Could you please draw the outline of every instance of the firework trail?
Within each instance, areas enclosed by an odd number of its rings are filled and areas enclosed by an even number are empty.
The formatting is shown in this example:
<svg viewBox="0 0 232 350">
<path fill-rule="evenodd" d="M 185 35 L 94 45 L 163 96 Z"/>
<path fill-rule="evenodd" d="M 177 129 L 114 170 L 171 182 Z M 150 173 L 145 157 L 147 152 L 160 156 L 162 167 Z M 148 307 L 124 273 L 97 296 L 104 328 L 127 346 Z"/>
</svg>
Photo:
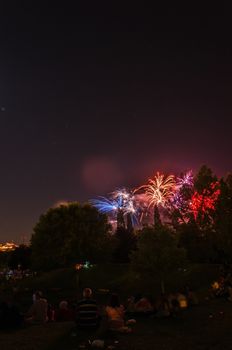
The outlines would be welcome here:
<svg viewBox="0 0 232 350">
<path fill-rule="evenodd" d="M 193 174 L 192 170 L 188 171 L 181 177 L 178 177 L 177 180 L 177 188 L 178 186 L 180 188 L 184 186 L 188 186 L 192 187 L 193 185 Z"/>
<path fill-rule="evenodd" d="M 154 177 L 149 179 L 147 184 L 142 186 L 135 190 L 135 192 L 140 191 L 138 190 L 144 189 L 145 190 L 145 194 L 147 198 L 148 204 L 148 209 L 151 207 L 160 206 L 165 207 L 166 203 L 170 200 L 170 198 L 174 196 L 176 188 L 176 182 L 174 176 L 172 175 L 165 177 L 165 175 L 158 172 L 157 173 Z"/>
<path fill-rule="evenodd" d="M 105 214 L 115 212 L 118 210 L 118 203 L 117 201 L 113 199 L 109 199 L 105 197 L 99 197 L 99 199 L 94 199 L 90 200 L 90 203 L 97 208 L 100 212 Z"/>
<path fill-rule="evenodd" d="M 130 214 L 131 216 L 132 221 L 134 225 L 138 223 L 139 221 L 138 215 L 139 207 L 137 204 L 135 195 L 130 191 L 124 188 L 121 189 L 118 189 L 111 193 L 110 194 L 109 198 L 103 197 L 101 197 L 98 199 L 91 200 L 91 203 L 101 212 L 107 214 L 111 214 L 116 217 L 120 210 L 124 216 Z"/>
<path fill-rule="evenodd" d="M 176 185 L 176 190 L 174 195 L 171 199 L 170 204 L 179 209 L 180 209 L 184 206 L 188 205 L 187 201 L 188 202 L 191 196 L 189 195 L 193 189 L 193 174 L 192 169 L 184 174 L 180 177 L 177 178 Z"/>
</svg>

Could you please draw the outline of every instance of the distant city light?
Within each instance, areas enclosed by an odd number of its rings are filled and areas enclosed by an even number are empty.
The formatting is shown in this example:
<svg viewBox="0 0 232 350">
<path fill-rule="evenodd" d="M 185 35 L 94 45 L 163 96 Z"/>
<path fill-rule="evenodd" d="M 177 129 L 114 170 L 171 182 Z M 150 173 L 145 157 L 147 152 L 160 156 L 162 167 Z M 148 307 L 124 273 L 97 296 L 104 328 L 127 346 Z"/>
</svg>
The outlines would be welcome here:
<svg viewBox="0 0 232 350">
<path fill-rule="evenodd" d="M 0 244 L 0 252 L 6 252 L 13 251 L 17 248 L 19 247 L 19 246 L 12 242 L 5 242 L 7 243 L 2 244 L 4 243 Z"/>
</svg>

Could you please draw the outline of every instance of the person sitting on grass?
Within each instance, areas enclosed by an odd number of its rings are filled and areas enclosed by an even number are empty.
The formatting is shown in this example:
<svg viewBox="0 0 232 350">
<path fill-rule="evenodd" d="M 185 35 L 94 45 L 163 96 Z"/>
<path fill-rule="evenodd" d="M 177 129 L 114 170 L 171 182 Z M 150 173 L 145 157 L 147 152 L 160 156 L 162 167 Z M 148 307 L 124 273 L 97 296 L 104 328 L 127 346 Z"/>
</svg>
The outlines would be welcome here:
<svg viewBox="0 0 232 350">
<path fill-rule="evenodd" d="M 154 309 L 150 301 L 146 297 L 142 297 L 140 300 L 139 299 L 135 305 L 135 311 L 136 313 L 145 314 L 151 314 L 154 310 Z"/>
<path fill-rule="evenodd" d="M 78 327 L 78 328 L 87 329 L 95 329 L 99 327 L 100 322 L 100 318 L 98 308 L 96 301 L 92 298 L 92 290 L 89 288 L 85 288 L 83 291 L 83 299 L 78 302 L 77 304 L 75 318 L 76 323 Z"/>
<path fill-rule="evenodd" d="M 124 333 L 129 333 L 131 332 L 131 328 L 127 327 L 124 318 L 125 313 L 124 306 L 120 304 L 118 295 L 116 294 L 112 294 L 110 298 L 109 304 L 107 305 L 105 310 L 108 322 L 108 326 L 109 330 L 114 331 L 116 331 Z"/>
<path fill-rule="evenodd" d="M 168 317 L 171 315 L 170 304 L 169 306 L 169 301 L 165 294 L 162 294 L 160 298 L 157 300 L 156 307 L 157 312 L 156 312 L 155 316 L 159 318 L 163 318 Z"/>
<path fill-rule="evenodd" d="M 48 311 L 48 304 L 46 299 L 42 297 L 42 293 L 41 291 L 37 291 L 36 293 L 35 291 L 35 299 L 33 304 L 26 315 L 26 322 L 30 323 L 41 324 L 46 323 L 48 319 L 47 313 Z"/>
<path fill-rule="evenodd" d="M 62 322 L 73 321 L 74 319 L 73 313 L 71 309 L 70 309 L 67 301 L 64 300 L 59 303 L 59 307 L 57 311 L 55 313 L 55 320 L 59 322 Z"/>
<path fill-rule="evenodd" d="M 178 293 L 177 291 L 176 297 L 179 303 L 180 309 L 182 309 L 182 310 L 187 308 L 188 306 L 188 301 L 187 297 L 183 291 L 181 289 Z"/>
<path fill-rule="evenodd" d="M 149 299 L 140 295 L 138 297 L 136 296 L 132 296 L 127 300 L 126 313 L 128 315 L 132 316 L 151 315 L 153 312 L 154 314 L 154 308 L 151 303 Z"/>
</svg>

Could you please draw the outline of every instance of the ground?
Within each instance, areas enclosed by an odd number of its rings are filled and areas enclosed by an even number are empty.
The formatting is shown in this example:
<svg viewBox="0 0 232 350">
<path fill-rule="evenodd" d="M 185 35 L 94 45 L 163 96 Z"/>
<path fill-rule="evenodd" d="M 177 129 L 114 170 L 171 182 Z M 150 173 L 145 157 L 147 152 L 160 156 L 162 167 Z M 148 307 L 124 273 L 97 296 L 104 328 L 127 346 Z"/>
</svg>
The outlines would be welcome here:
<svg viewBox="0 0 232 350">
<path fill-rule="evenodd" d="M 150 350 L 154 349 L 177 350 L 232 350 L 232 334 L 231 330 L 232 320 L 232 304 L 222 299 L 208 300 L 202 300 L 200 305 L 184 311 L 179 317 L 167 319 L 142 318 L 137 319 L 137 323 L 133 328 L 133 333 L 126 335 L 115 335 L 112 337 L 106 336 L 105 343 L 107 345 L 113 346 L 115 350 Z M 71 350 L 83 348 L 83 339 L 86 345 L 89 339 L 92 340 L 97 337 L 91 334 L 85 334 L 83 338 L 83 333 L 76 331 L 73 323 L 53 323 L 43 326 L 34 326 L 11 333 L 1 333 L 0 342 L 0 350 L 58 350 L 64 349 Z"/>
<path fill-rule="evenodd" d="M 149 318 L 137 319 L 137 323 L 133 328 L 133 334 L 112 336 L 104 335 L 106 347 L 110 346 L 116 350 L 144 350 L 155 349 L 178 350 L 207 350 L 232 349 L 232 337 L 231 333 L 232 317 L 232 303 L 221 299 L 210 299 L 208 290 L 210 285 L 219 276 L 219 267 L 215 265 L 194 265 L 166 277 L 166 285 L 167 291 L 174 291 L 179 287 L 189 283 L 197 293 L 201 303 L 195 307 L 187 309 L 178 318 L 162 319 Z M 126 266 L 115 265 L 97 266 L 83 273 L 80 280 L 73 269 L 56 270 L 19 283 L 12 288 L 16 291 L 16 301 L 22 308 L 22 312 L 26 311 L 31 303 L 32 292 L 36 289 L 42 290 L 50 303 L 57 306 L 60 300 L 65 299 L 74 303 L 80 295 L 81 287 L 90 286 L 95 292 L 95 296 L 100 304 L 106 304 L 108 297 L 108 293 L 117 291 L 123 300 L 136 291 L 154 296 L 160 294 L 160 285 L 158 280 L 153 279 L 131 279 Z M 83 334 L 76 330 L 74 323 L 50 323 L 43 326 L 33 326 L 12 332 L 0 332 L 0 350 L 74 350 L 81 349 L 82 339 L 86 345 L 88 340 L 98 339 L 100 335 Z M 7 294 L 10 287 L 2 286 L 3 293 Z"/>
<path fill-rule="evenodd" d="M 119 342 L 115 344 L 113 340 L 107 342 L 119 350 L 151 350 L 155 349 L 176 350 L 211 350 L 232 349 L 232 335 L 231 331 L 232 319 L 232 304 L 226 301 L 217 299 L 218 300 L 205 300 L 198 306 L 194 308 L 186 310 L 179 318 L 169 319 L 138 319 L 132 334 L 117 336 L 115 340 Z M 78 334 L 76 340 L 72 333 L 61 340 L 57 349 L 76 349 L 79 347 L 78 342 Z"/>
</svg>

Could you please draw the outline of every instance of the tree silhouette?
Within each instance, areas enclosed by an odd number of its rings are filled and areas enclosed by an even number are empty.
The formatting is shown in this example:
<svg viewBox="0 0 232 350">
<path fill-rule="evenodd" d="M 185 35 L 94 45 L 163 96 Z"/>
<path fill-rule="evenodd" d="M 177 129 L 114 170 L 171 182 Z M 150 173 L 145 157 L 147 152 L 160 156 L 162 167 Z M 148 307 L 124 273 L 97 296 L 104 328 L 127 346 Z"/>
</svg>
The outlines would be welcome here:
<svg viewBox="0 0 232 350">
<path fill-rule="evenodd" d="M 106 260 L 110 251 L 110 236 L 109 231 L 110 227 L 106 215 L 99 213 L 97 209 L 88 204 L 82 205 L 78 203 L 72 203 L 68 205 L 62 205 L 56 208 L 51 208 L 44 214 L 40 218 L 38 222 L 35 226 L 31 241 L 32 255 L 32 261 L 35 268 L 48 269 L 63 266 L 77 262 L 88 260 L 92 262 L 102 261 Z"/>
</svg>

